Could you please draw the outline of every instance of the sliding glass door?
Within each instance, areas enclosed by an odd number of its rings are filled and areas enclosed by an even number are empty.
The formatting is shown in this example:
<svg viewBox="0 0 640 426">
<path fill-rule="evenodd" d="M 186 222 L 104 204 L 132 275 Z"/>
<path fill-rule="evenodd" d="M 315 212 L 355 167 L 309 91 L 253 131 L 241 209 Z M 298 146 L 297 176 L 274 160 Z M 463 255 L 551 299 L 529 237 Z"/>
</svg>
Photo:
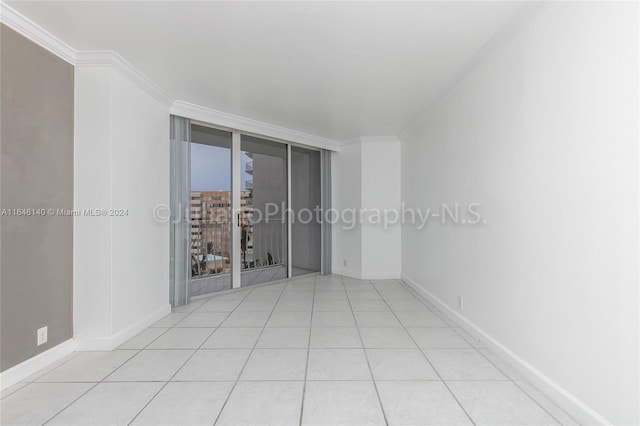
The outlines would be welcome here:
<svg viewBox="0 0 640 426">
<path fill-rule="evenodd" d="M 171 259 L 171 302 L 175 307 L 188 302 L 191 298 L 211 294 L 220 291 L 268 282 L 320 271 L 322 252 L 321 198 L 321 182 L 322 172 L 320 151 L 298 147 L 293 145 L 194 123 L 184 118 L 172 116 Z"/>
<path fill-rule="evenodd" d="M 321 214 L 321 164 L 319 151 L 292 146 L 291 151 L 291 207 L 292 211 L 291 228 L 291 276 L 297 276 L 321 271 L 321 217 L 317 217 Z"/>
<path fill-rule="evenodd" d="M 189 290 L 192 297 L 232 288 L 231 269 L 233 258 L 231 234 L 232 201 L 231 172 L 232 133 L 199 125 L 191 125 L 190 208 L 190 248 L 191 270 Z"/>
<path fill-rule="evenodd" d="M 241 141 L 241 216 L 240 221 L 241 233 L 240 237 L 241 257 L 241 286 L 256 284 L 287 278 L 288 266 L 287 246 L 288 242 L 287 203 L 287 145 L 285 144 L 243 135 Z"/>
<path fill-rule="evenodd" d="M 201 125 L 191 124 L 190 244 L 191 270 L 189 292 L 191 297 L 203 295 L 240 286 L 246 286 L 287 278 L 288 273 L 287 170 L 287 145 L 242 134 L 238 155 L 234 155 L 233 133 Z M 234 173 L 239 174 L 239 197 L 234 197 Z"/>
</svg>

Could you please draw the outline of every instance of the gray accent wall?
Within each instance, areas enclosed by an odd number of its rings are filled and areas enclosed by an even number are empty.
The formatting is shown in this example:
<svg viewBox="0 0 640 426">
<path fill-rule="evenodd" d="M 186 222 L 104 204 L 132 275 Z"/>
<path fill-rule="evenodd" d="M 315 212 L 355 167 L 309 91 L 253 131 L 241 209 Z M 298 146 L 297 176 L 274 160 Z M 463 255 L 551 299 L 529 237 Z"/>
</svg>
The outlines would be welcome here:
<svg viewBox="0 0 640 426">
<path fill-rule="evenodd" d="M 2 209 L 73 209 L 73 140 L 74 70 L 72 66 L 8 28 L 0 26 L 1 58 L 1 172 L 0 203 Z M 25 217 L 9 216 L 5 214 L 0 221 L 1 242 L 0 303 L 0 370 L 4 371 L 71 338 L 73 331 L 73 221 L 71 216 L 59 217 L 54 215 Z M 37 347 L 36 329 L 48 326 L 48 342 Z"/>
</svg>

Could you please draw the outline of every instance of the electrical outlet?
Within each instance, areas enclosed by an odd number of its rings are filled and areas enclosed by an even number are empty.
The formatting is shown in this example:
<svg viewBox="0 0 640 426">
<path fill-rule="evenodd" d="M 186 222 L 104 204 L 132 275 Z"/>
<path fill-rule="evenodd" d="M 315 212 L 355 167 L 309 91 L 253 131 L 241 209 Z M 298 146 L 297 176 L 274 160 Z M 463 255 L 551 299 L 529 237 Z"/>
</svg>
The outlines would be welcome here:
<svg viewBox="0 0 640 426">
<path fill-rule="evenodd" d="M 343 266 L 346 267 L 347 265 L 347 260 L 345 259 L 343 259 Z"/>
<path fill-rule="evenodd" d="M 459 295 L 459 307 L 460 311 L 463 311 L 464 309 L 464 300 L 462 295 Z"/>
<path fill-rule="evenodd" d="M 48 327 L 46 326 L 37 330 L 37 345 L 39 346 L 47 342 L 48 338 Z"/>
</svg>

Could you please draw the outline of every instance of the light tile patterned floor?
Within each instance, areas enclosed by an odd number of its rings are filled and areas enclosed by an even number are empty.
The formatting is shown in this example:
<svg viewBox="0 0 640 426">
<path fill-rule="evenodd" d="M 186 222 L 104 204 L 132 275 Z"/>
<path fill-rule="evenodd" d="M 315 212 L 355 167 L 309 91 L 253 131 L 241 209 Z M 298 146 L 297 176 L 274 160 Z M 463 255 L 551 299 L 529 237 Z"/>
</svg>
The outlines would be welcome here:
<svg viewBox="0 0 640 426">
<path fill-rule="evenodd" d="M 405 285 L 397 280 L 363 281 L 333 275 L 308 277 L 224 293 L 181 307 L 112 352 L 75 352 L 64 360 L 3 392 L 1 404 L 2 425 L 128 425 L 375 425 L 394 424 L 431 425 L 459 424 L 516 425 L 576 424 L 576 422 L 463 331 L 456 328 Z"/>
</svg>

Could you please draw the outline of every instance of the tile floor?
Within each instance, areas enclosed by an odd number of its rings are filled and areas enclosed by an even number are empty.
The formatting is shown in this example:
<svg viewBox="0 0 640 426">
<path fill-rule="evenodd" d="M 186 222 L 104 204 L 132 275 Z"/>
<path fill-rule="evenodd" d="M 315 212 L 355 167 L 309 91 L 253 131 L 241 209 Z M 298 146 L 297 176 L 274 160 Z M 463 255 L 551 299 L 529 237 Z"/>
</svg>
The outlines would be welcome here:
<svg viewBox="0 0 640 426">
<path fill-rule="evenodd" d="M 228 292 L 179 308 L 112 352 L 77 352 L 2 393 L 0 420 L 3 425 L 317 425 L 445 425 L 449 424 L 516 425 L 576 424 L 576 422 L 464 332 L 456 328 L 399 280 L 361 281 L 333 275 L 309 277 Z"/>
</svg>

